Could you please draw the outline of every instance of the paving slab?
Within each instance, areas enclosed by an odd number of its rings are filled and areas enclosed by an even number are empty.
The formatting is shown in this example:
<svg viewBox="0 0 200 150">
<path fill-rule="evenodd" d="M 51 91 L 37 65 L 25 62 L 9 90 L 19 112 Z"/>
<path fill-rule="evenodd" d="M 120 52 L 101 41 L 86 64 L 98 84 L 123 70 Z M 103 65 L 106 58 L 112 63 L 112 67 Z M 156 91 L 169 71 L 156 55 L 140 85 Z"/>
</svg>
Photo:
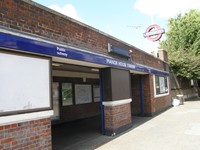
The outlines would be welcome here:
<svg viewBox="0 0 200 150">
<path fill-rule="evenodd" d="M 184 102 L 184 105 L 177 106 L 172 108 L 157 116 L 136 127 L 108 142 L 95 149 L 98 150 L 200 150 L 200 99 L 195 99 L 192 101 L 188 101 Z"/>
</svg>

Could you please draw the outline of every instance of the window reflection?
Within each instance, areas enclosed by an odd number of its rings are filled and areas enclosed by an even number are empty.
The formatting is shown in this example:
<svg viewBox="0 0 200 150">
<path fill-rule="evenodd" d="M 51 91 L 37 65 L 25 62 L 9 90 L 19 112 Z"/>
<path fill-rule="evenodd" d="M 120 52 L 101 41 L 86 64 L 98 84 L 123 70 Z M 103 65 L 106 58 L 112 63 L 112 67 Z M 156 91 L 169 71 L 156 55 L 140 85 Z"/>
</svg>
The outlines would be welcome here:
<svg viewBox="0 0 200 150">
<path fill-rule="evenodd" d="M 72 95 L 72 83 L 62 83 L 62 105 L 65 106 L 72 105 L 73 104 Z"/>
</svg>

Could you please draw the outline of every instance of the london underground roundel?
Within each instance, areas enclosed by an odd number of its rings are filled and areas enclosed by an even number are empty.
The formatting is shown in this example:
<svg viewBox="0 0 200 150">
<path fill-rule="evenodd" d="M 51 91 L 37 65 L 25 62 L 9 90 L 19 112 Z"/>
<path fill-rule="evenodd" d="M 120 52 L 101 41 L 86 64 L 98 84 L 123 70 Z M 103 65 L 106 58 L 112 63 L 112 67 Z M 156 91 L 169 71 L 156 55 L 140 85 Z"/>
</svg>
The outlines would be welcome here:
<svg viewBox="0 0 200 150">
<path fill-rule="evenodd" d="M 145 33 L 142 35 L 149 40 L 154 42 L 159 40 L 165 32 L 165 30 L 159 26 L 155 24 L 151 25 L 147 28 Z"/>
</svg>

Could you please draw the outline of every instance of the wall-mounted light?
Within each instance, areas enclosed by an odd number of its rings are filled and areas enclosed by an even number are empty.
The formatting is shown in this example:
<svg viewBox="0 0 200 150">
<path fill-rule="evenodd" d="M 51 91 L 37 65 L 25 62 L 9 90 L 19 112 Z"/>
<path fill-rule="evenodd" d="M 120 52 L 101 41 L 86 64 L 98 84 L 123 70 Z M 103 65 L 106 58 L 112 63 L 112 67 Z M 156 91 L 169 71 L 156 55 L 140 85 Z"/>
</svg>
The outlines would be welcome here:
<svg viewBox="0 0 200 150">
<path fill-rule="evenodd" d="M 99 69 L 92 68 L 91 71 L 98 72 L 99 72 Z"/>
<path fill-rule="evenodd" d="M 111 52 L 112 50 L 112 46 L 109 42 L 108 44 L 108 52 Z"/>
<path fill-rule="evenodd" d="M 52 66 L 58 67 L 63 65 L 59 63 L 58 63 L 52 63 Z"/>
<path fill-rule="evenodd" d="M 129 55 L 133 53 L 133 50 L 130 49 L 129 51 Z"/>
</svg>

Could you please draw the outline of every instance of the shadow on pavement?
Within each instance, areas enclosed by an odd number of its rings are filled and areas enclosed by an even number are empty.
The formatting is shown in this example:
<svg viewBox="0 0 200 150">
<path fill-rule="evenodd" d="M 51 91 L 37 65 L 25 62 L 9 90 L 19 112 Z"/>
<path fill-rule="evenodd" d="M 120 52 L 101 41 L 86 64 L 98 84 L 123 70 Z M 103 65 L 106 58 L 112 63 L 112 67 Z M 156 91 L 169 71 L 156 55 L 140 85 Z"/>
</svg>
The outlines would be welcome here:
<svg viewBox="0 0 200 150">
<path fill-rule="evenodd" d="M 130 131 L 153 118 L 154 117 L 133 117 L 133 127 L 128 130 L 124 132 L 113 137 L 106 136 L 101 134 L 100 129 L 101 121 L 99 116 L 87 119 L 72 122 L 58 125 L 53 125 L 52 128 L 52 142 L 53 150 L 92 150 L 99 147 L 104 144 Z"/>
</svg>

